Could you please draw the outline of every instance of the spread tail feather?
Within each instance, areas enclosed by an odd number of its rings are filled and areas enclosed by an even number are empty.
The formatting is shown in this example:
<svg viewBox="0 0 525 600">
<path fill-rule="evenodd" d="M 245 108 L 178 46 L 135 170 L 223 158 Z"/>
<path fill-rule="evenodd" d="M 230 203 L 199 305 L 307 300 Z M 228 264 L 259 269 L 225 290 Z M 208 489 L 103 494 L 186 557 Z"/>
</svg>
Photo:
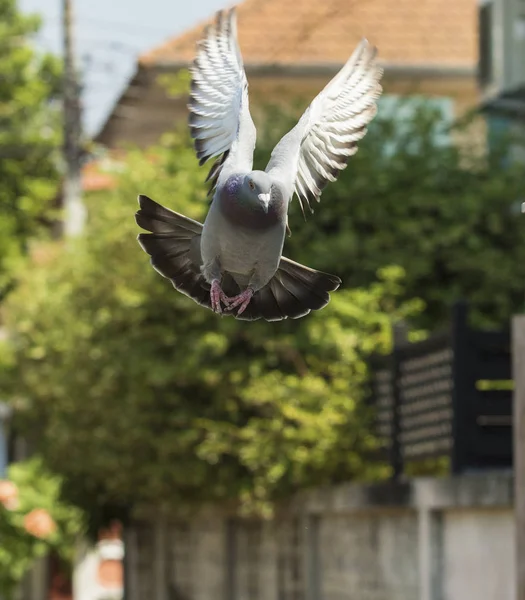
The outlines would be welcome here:
<svg viewBox="0 0 525 600">
<path fill-rule="evenodd" d="M 150 255 L 152 266 L 163 276 L 169 279 L 177 290 L 190 297 L 204 307 L 211 308 L 209 291 L 210 287 L 201 274 L 200 237 L 203 228 L 200 223 L 168 209 L 155 202 L 146 196 L 139 195 L 139 209 L 134 217 L 138 225 L 150 233 L 142 233 L 138 235 L 138 241 L 145 252 Z"/>
<path fill-rule="evenodd" d="M 336 276 L 321 272 L 302 265 L 282 256 L 277 273 L 266 286 L 254 294 L 253 298 L 245 312 L 240 315 L 239 320 L 255 320 L 261 317 L 268 321 L 276 321 L 288 318 L 295 319 L 305 316 L 313 310 L 319 310 L 326 306 L 330 299 L 329 292 L 335 291 L 341 285 L 341 280 Z"/>
<path fill-rule="evenodd" d="M 170 279 L 175 288 L 203 306 L 211 309 L 210 286 L 203 277 L 200 270 L 202 262 L 200 251 L 200 238 L 202 231 L 202 224 L 168 209 L 155 202 L 146 196 L 140 194 L 139 201 L 140 208 L 135 215 L 137 224 L 150 233 L 139 233 L 138 241 L 146 253 L 150 255 L 152 266 L 163 276 Z M 288 318 L 296 319 L 305 316 L 313 310 L 318 310 L 327 305 L 330 299 L 329 292 L 335 291 L 342 282 L 338 277 L 309 268 L 282 256 L 277 272 L 267 285 L 255 293 L 245 312 L 235 318 L 252 321 L 263 318 L 267 321 L 277 321 Z M 222 288 L 228 296 L 234 296 L 242 291 L 231 275 L 225 274 L 221 283 Z M 225 311 L 225 315 L 237 315 Z"/>
</svg>

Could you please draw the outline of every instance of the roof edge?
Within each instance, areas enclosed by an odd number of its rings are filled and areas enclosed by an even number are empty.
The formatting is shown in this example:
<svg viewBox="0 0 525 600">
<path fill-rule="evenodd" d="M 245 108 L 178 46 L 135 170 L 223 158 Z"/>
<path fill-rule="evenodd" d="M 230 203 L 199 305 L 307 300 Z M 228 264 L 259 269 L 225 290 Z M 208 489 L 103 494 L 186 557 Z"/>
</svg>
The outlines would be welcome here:
<svg viewBox="0 0 525 600">
<path fill-rule="evenodd" d="M 257 63 L 251 62 L 244 65 L 247 74 L 287 76 L 309 76 L 335 74 L 343 67 L 344 63 L 310 63 L 302 65 L 295 63 Z M 478 65 L 467 66 L 457 66 L 445 64 L 415 64 L 378 62 L 385 70 L 385 74 L 404 75 L 412 77 L 440 77 L 444 75 L 456 77 L 477 76 Z M 155 63 L 140 63 L 140 67 L 149 71 L 167 72 L 190 68 L 192 63 L 187 61 L 162 61 Z"/>
<path fill-rule="evenodd" d="M 481 112 L 505 115 L 522 119 L 525 119 L 525 83 L 508 89 L 503 90 L 496 94 L 491 96 L 485 97 L 480 104 Z"/>
<path fill-rule="evenodd" d="M 126 85 L 117 99 L 113 104 L 105 119 L 97 132 L 92 139 L 94 143 L 104 145 L 105 143 L 104 139 L 106 134 L 106 130 L 114 118 L 116 109 L 129 94 L 130 89 L 137 85 L 140 85 L 140 79 L 142 75 L 150 69 L 149 69 L 139 62 L 136 67 L 135 71 L 129 79 Z"/>
</svg>

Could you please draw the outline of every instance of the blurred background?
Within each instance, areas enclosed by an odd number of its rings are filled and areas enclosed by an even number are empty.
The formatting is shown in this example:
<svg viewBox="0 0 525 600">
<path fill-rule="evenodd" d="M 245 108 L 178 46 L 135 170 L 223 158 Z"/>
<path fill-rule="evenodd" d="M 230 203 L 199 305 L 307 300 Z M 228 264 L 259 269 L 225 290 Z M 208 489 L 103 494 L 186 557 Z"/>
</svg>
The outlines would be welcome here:
<svg viewBox="0 0 525 600">
<path fill-rule="evenodd" d="M 276 142 L 292 127 L 313 98 L 342 67 L 363 35 L 376 45 L 385 73 L 377 118 L 337 182 L 327 186 L 315 211 L 306 221 L 293 200 L 284 255 L 344 280 L 326 308 L 295 322 L 249 323 L 218 317 L 183 296 L 153 270 L 136 240 L 136 196 L 140 193 L 201 222 L 207 211 L 206 167 L 199 167 L 186 129 L 190 73 L 196 43 L 224 1 L 0 0 L 0 600 L 496 600 L 525 600 L 524 481 L 525 419 L 512 407 L 525 399 L 519 340 L 525 337 L 521 315 L 525 298 L 525 180 L 525 1 L 521 0 L 248 0 L 238 3 L 239 39 L 249 83 L 250 107 L 258 132 L 255 166 L 263 169 Z"/>
</svg>

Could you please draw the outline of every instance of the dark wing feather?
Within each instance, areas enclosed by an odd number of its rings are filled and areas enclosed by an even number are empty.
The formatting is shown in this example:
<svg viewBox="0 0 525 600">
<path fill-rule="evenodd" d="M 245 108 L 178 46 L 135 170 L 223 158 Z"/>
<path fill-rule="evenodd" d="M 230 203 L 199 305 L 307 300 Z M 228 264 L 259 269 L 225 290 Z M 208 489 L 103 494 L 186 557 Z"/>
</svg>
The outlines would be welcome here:
<svg viewBox="0 0 525 600">
<path fill-rule="evenodd" d="M 336 276 L 314 270 L 286 258 L 282 257 L 277 272 L 270 282 L 263 288 L 256 292 L 245 312 L 238 317 L 241 320 L 256 320 L 262 318 L 268 321 L 278 321 L 288 318 L 295 319 L 303 317 L 312 311 L 321 309 L 328 304 L 330 297 L 329 292 L 335 291 L 341 283 L 340 279 Z"/>
<path fill-rule="evenodd" d="M 201 274 L 200 237 L 202 230 L 201 224 L 164 207 L 142 194 L 139 198 L 140 209 L 136 214 L 136 222 L 149 233 L 139 233 L 138 241 L 147 254 L 151 257 L 151 264 L 161 275 L 169 279 L 177 290 L 192 298 L 196 302 L 204 307 L 211 308 L 209 291 L 210 287 Z M 250 321 L 261 319 L 268 321 L 277 321 L 289 318 L 295 319 L 305 316 L 312 310 L 318 310 L 326 306 L 330 299 L 329 292 L 336 290 L 342 282 L 338 277 L 314 270 L 286 258 L 282 257 L 277 272 L 269 283 L 256 293 L 244 313 L 237 317 L 235 313 L 223 312 L 241 320 Z M 231 297 L 242 291 L 231 275 L 225 272 L 222 281 L 222 287 L 225 293 Z"/>
<path fill-rule="evenodd" d="M 161 275 L 169 279 L 177 290 L 190 297 L 199 304 L 208 308 L 211 307 L 209 291 L 210 287 L 201 274 L 200 239 L 202 224 L 168 209 L 155 202 L 146 196 L 140 194 L 139 199 L 140 208 L 135 217 L 137 224 L 151 233 L 141 233 L 138 237 L 139 244 L 151 258 L 151 264 Z"/>
</svg>

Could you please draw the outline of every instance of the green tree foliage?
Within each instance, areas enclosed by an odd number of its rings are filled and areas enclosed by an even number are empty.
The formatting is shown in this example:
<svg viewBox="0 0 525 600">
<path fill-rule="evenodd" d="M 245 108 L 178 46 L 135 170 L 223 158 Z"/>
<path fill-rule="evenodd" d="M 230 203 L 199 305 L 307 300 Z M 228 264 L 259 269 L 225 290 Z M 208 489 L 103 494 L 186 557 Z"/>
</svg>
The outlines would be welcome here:
<svg viewBox="0 0 525 600">
<path fill-rule="evenodd" d="M 525 221 L 520 215 L 520 203 L 525 201 L 523 161 L 510 161 L 511 146 L 522 156 L 525 151 L 525 138 L 503 134 L 490 136 L 490 127 L 480 115 L 468 115 L 455 122 L 444 114 L 439 102 L 420 96 L 396 99 L 386 96 L 379 100 L 379 110 L 356 154 L 334 184 L 326 186 L 314 215 L 307 214 L 306 224 L 296 201 L 291 206 L 289 221 L 294 234 L 286 244 L 295 259 L 316 263 L 318 268 L 334 271 L 334 255 L 341 257 L 335 269 L 346 287 L 367 286 L 376 280 L 377 269 L 389 263 L 401 266 L 405 273 L 403 299 L 422 298 L 426 307 L 416 320 L 427 331 L 445 325 L 450 317 L 450 309 L 455 300 L 464 299 L 470 303 L 472 320 L 479 326 L 502 326 L 515 312 L 523 310 L 523 282 L 525 278 Z M 282 105 L 256 105 L 264 99 L 255 98 L 254 115 L 264 119 L 264 126 L 259 126 L 254 168 L 264 168 L 272 150 L 283 134 L 293 127 L 311 99 L 297 99 L 284 110 Z M 188 84 L 190 75 L 183 71 L 176 76 L 163 76 L 162 81 L 171 97 L 179 97 Z"/>
<path fill-rule="evenodd" d="M 0 589 L 4 600 L 14 600 L 18 584 L 37 558 L 46 555 L 51 551 L 56 551 L 65 561 L 72 562 L 75 543 L 84 528 L 82 513 L 76 508 L 61 501 L 61 489 L 62 483 L 59 477 L 48 472 L 40 459 L 33 459 L 11 465 L 8 472 L 9 485 L 15 485 L 16 495 L 12 506 L 0 504 L 0 537 L 2 541 L 0 545 Z M 33 516 L 40 528 L 33 531 L 27 521 Z M 44 512 L 44 530 L 37 518 L 41 519 Z M 48 532 L 45 528 L 49 521 L 52 525 Z"/>
<path fill-rule="evenodd" d="M 402 290 L 402 273 L 395 267 L 383 269 L 370 287 L 337 291 L 328 307 L 299 321 L 246 323 L 215 315 L 179 293 L 150 267 L 148 258 L 136 242 L 137 229 L 133 217 L 140 191 L 193 218 L 202 218 L 207 207 L 202 171 L 197 167 L 192 151 L 175 136 L 149 160 L 139 152 L 129 155 L 126 169 L 115 192 L 95 194 L 89 201 L 90 216 L 86 237 L 40 266 L 30 265 L 8 302 L 5 313 L 8 326 L 14 333 L 10 380 L 3 382 L 18 405 L 25 405 L 24 428 L 32 434 L 50 467 L 66 477 L 71 497 L 83 505 L 119 508 L 169 501 L 178 505 L 219 499 L 239 501 L 246 507 L 258 506 L 301 487 L 373 474 L 368 455 L 375 448 L 363 406 L 367 354 L 389 348 L 391 323 L 418 310 L 418 302 L 397 303 Z M 328 251 L 311 251 L 308 264 L 339 270 L 341 256 L 329 253 L 328 235 L 320 233 Z"/>
<path fill-rule="evenodd" d="M 58 89 L 59 81 L 58 61 L 49 55 L 37 53 L 32 47 L 29 37 L 39 29 L 39 18 L 21 15 L 14 0 L 0 0 L 0 234 L 0 298 L 4 295 L 6 286 L 10 283 L 15 262 L 23 252 L 30 236 L 34 234 L 46 208 L 55 195 L 57 186 L 56 153 L 59 142 L 57 134 L 57 112 L 51 101 Z"/>
<path fill-rule="evenodd" d="M 440 111 L 423 101 L 402 101 L 392 110 L 380 110 L 359 150 L 335 184 L 327 186 L 315 211 L 305 224 L 297 204 L 291 207 L 291 222 L 293 234 L 288 243 L 289 252 L 298 260 L 313 260 L 319 269 L 333 269 L 334 256 L 339 257 L 336 271 L 347 287 L 366 286 L 375 280 L 377 269 L 388 263 L 400 265 L 406 273 L 404 299 L 418 297 L 424 300 L 426 307 L 418 322 L 428 330 L 447 323 L 451 306 L 458 298 L 471 302 L 473 318 L 478 325 L 499 325 L 523 307 L 523 283 L 525 279 L 525 220 L 519 215 L 519 202 L 524 200 L 525 181 L 521 164 L 501 166 L 510 141 L 503 136 L 487 155 L 483 124 L 481 117 L 451 126 L 443 118 Z M 270 107 L 266 128 L 260 128 L 255 164 L 264 166 L 275 142 L 296 121 L 297 111 L 292 109 L 287 113 Z"/>
<path fill-rule="evenodd" d="M 6 321 L 14 336 L 3 388 L 18 406 L 24 406 L 23 427 L 34 437 L 49 466 L 66 477 L 70 496 L 85 506 L 130 507 L 169 501 L 178 504 L 227 499 L 254 507 L 303 487 L 374 474 L 373 463 L 367 459 L 375 446 L 362 402 L 366 391 L 366 354 L 389 347 L 391 322 L 417 313 L 420 304 L 409 299 L 423 297 L 428 306 L 419 322 L 433 327 L 448 318 L 448 304 L 461 295 L 474 304 L 478 321 L 497 323 L 520 305 L 524 250 L 520 218 L 511 210 L 521 191 L 513 169 L 501 170 L 498 157 L 481 153 L 478 148 L 443 144 L 440 120 L 430 110 L 420 109 L 413 120 L 378 119 L 338 184 L 327 187 L 315 215 L 304 224 L 296 203 L 291 210 L 292 237 L 286 243 L 286 256 L 342 276 L 343 284 L 326 309 L 296 322 L 245 324 L 211 314 L 177 292 L 153 270 L 135 240 L 137 229 L 132 218 L 138 193 L 143 193 L 193 218 L 203 219 L 207 206 L 202 172 L 186 142 L 174 134 L 149 155 L 131 152 L 116 190 L 89 198 L 90 219 L 85 237 L 40 265 L 29 265 L 5 310 Z M 264 166 L 273 143 L 290 125 L 289 115 L 273 114 L 263 131 L 255 166 Z M 383 268 L 398 263 L 407 273 L 406 287 L 399 268 Z"/>
</svg>

